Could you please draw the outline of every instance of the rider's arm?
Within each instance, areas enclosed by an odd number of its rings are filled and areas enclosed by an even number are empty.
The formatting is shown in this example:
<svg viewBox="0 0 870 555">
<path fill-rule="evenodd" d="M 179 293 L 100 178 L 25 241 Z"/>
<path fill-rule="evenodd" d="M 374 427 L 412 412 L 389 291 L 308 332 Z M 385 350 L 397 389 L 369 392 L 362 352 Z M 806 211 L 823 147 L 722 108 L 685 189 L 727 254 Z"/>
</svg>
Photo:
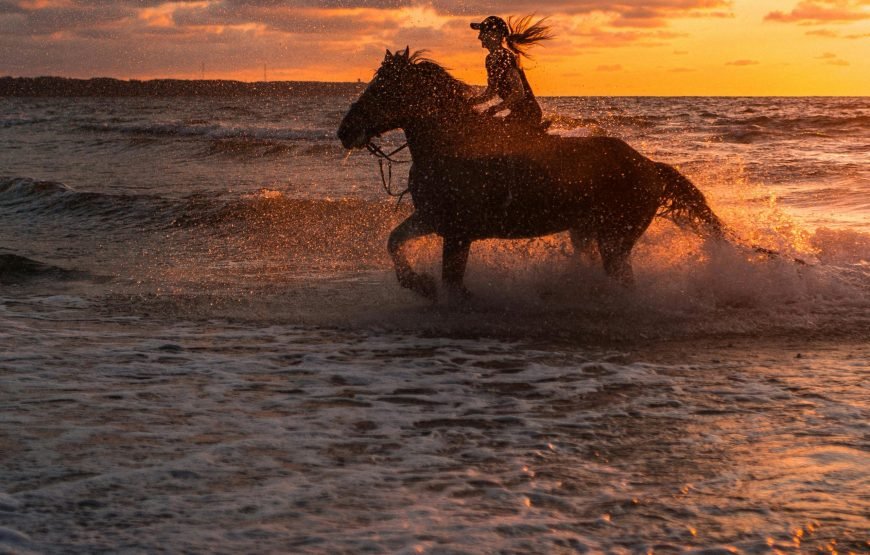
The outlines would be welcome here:
<svg viewBox="0 0 870 555">
<path fill-rule="evenodd" d="M 482 94 L 475 96 L 471 98 L 471 103 L 474 105 L 488 102 L 497 96 L 497 95 L 493 87 L 488 86 Z"/>
<path fill-rule="evenodd" d="M 502 73 L 501 78 L 507 84 L 507 88 L 510 92 L 501 102 L 492 106 L 484 112 L 488 115 L 494 115 L 505 110 L 511 109 L 525 97 L 522 81 L 518 70 L 511 68 Z"/>
</svg>

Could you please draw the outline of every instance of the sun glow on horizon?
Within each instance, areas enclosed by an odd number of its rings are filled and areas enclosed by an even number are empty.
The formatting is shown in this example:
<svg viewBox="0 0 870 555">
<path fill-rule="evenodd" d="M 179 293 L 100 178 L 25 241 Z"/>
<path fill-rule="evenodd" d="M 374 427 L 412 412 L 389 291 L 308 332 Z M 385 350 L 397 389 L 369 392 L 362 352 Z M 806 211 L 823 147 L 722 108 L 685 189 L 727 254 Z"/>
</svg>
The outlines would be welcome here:
<svg viewBox="0 0 870 555">
<path fill-rule="evenodd" d="M 72 0 L 20 0 L 0 15 L 0 74 L 17 75 L 109 76 L 143 79 L 159 77 L 262 80 L 265 65 L 272 80 L 368 81 L 387 48 L 424 49 L 461 79 L 476 84 L 485 82 L 484 53 L 468 23 L 484 17 L 460 6 L 449 12 L 450 0 L 439 10 L 429 3 L 415 3 L 395 9 L 377 9 L 369 2 L 350 0 L 336 7 L 307 4 L 303 7 L 253 0 L 242 3 L 214 0 L 159 3 L 144 7 L 131 0 L 121 0 L 113 10 L 99 9 L 89 3 Z M 533 58 L 525 61 L 528 77 L 539 95 L 870 95 L 870 0 L 664 0 L 654 3 L 627 0 L 623 2 L 538 3 L 533 11 L 509 2 L 500 3 L 503 15 L 535 11 L 542 16 L 549 15 L 557 37 L 545 45 L 532 51 Z"/>
</svg>

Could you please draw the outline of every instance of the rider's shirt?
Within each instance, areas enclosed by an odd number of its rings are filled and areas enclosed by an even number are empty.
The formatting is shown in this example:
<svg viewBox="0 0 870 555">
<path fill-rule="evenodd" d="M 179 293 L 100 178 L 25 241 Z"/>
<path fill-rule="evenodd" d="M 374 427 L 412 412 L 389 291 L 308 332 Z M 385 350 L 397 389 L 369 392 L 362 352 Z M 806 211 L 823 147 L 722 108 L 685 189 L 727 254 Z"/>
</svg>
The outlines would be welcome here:
<svg viewBox="0 0 870 555">
<path fill-rule="evenodd" d="M 524 72 L 520 66 L 515 54 L 506 48 L 499 48 L 489 54 L 486 59 L 486 66 L 488 77 L 488 87 L 504 100 L 510 97 L 516 92 L 514 88 L 520 83 L 522 87 L 522 100 L 511 107 L 511 114 L 504 119 L 512 121 L 519 121 L 532 125 L 540 125 L 542 113 L 529 84 Z M 519 75 L 519 80 L 513 77 Z"/>
</svg>

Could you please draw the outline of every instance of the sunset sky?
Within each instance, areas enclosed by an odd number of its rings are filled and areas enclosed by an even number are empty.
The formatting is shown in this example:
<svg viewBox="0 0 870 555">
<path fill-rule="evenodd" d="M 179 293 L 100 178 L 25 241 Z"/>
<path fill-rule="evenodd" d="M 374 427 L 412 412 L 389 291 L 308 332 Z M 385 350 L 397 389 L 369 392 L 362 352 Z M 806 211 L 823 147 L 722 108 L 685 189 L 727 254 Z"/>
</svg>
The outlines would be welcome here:
<svg viewBox="0 0 870 555">
<path fill-rule="evenodd" d="M 450 0 L 191 0 L 172 2 L 153 0 L 0 0 L 0 75 L 141 78 L 164 77 L 257 80 L 273 80 L 367 81 L 388 48 L 423 49 L 470 83 L 484 83 L 484 52 L 468 24 L 491 14 L 549 16 L 558 38 L 533 51 L 534 59 L 525 63 L 531 83 L 543 95 L 870 95 L 870 0 L 552 0 L 548 1 Z"/>
</svg>

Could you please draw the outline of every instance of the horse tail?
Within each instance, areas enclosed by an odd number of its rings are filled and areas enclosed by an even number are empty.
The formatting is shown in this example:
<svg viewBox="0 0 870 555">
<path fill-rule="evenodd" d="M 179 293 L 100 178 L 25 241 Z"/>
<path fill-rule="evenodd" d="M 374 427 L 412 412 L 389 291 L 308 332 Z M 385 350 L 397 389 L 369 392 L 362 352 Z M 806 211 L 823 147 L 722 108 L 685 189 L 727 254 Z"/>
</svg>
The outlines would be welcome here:
<svg viewBox="0 0 870 555">
<path fill-rule="evenodd" d="M 778 258 L 782 256 L 780 252 L 741 240 L 733 231 L 728 229 L 725 225 L 713 212 L 700 190 L 676 169 L 666 163 L 656 163 L 656 168 L 664 183 L 661 207 L 657 215 L 668 218 L 682 228 L 689 228 L 704 238 L 713 238 L 725 240 L 749 253 L 761 254 L 771 258 Z M 800 265 L 808 265 L 807 261 L 797 258 L 791 258 L 793 262 Z"/>
<path fill-rule="evenodd" d="M 656 163 L 656 170 L 664 184 L 661 200 L 661 207 L 657 215 L 668 218 L 682 228 L 688 228 L 705 238 L 711 237 L 725 239 L 727 234 L 726 226 L 713 212 L 707 203 L 703 193 L 690 181 L 677 170 L 666 163 Z"/>
</svg>

